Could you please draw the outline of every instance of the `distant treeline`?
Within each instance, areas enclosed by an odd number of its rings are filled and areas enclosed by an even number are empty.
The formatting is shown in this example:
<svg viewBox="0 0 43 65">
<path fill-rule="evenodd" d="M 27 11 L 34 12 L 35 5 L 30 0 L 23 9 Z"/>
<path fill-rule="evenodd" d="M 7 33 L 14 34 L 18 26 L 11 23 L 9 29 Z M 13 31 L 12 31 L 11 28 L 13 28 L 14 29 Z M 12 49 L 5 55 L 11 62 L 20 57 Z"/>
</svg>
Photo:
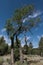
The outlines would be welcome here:
<svg viewBox="0 0 43 65">
<path fill-rule="evenodd" d="M 27 55 L 31 54 L 32 55 L 39 55 L 43 56 L 43 37 L 40 38 L 42 39 L 40 39 L 38 48 L 33 48 L 33 45 L 31 41 L 29 44 L 28 46 L 25 42 L 25 44 L 22 48 L 22 53 Z M 0 55 L 3 55 L 10 54 L 11 50 L 11 46 L 8 45 L 4 39 L 4 37 L 0 37 Z M 20 41 L 19 39 L 17 44 L 15 41 L 14 46 L 14 54 L 15 60 L 19 60 L 20 56 L 20 52 L 19 54 L 20 50 L 19 52 L 20 48 L 19 49 L 20 45 Z"/>
</svg>

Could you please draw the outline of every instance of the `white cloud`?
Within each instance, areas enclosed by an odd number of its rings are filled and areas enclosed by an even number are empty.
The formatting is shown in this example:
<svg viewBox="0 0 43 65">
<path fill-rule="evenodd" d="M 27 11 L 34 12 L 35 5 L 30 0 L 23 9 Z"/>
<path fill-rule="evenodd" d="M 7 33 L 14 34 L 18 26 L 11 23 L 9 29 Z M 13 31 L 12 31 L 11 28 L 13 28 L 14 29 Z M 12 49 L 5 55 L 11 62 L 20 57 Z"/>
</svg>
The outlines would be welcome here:
<svg viewBox="0 0 43 65">
<path fill-rule="evenodd" d="M 43 37 L 43 34 L 39 36 L 39 34 L 37 37 L 40 41 L 41 37 Z"/>
<path fill-rule="evenodd" d="M 28 20 L 30 19 L 28 18 L 36 18 L 36 17 L 41 15 L 43 12 L 38 12 L 40 11 L 36 12 L 35 12 L 31 15 L 30 15 L 24 19 L 23 18 L 23 23 Z"/>
<path fill-rule="evenodd" d="M 28 20 L 28 18 L 24 18 L 26 19 L 23 19 L 23 23 Z"/>
<path fill-rule="evenodd" d="M 6 40 L 6 43 L 10 44 L 11 42 L 9 38 L 5 36 L 4 35 L 4 39 Z"/>
<path fill-rule="evenodd" d="M 27 17 L 32 18 L 36 18 L 38 16 L 42 14 L 42 12 L 34 12 L 33 15 L 30 15 Z"/>
<path fill-rule="evenodd" d="M 42 35 L 38 35 L 37 37 L 40 41 L 41 37 L 43 37 L 43 34 Z"/>
<path fill-rule="evenodd" d="M 43 37 L 43 34 L 40 36 Z"/>
<path fill-rule="evenodd" d="M 1 32 L 5 32 L 6 30 L 6 28 L 3 28 L 1 31 Z"/>
<path fill-rule="evenodd" d="M 28 40 L 32 37 L 29 36 L 27 36 L 27 40 Z"/>
<path fill-rule="evenodd" d="M 38 40 L 40 40 L 41 36 L 37 35 L 39 36 L 37 36 Z"/>
<path fill-rule="evenodd" d="M 3 36 L 1 35 L 0 35 L 1 38 Z"/>
</svg>

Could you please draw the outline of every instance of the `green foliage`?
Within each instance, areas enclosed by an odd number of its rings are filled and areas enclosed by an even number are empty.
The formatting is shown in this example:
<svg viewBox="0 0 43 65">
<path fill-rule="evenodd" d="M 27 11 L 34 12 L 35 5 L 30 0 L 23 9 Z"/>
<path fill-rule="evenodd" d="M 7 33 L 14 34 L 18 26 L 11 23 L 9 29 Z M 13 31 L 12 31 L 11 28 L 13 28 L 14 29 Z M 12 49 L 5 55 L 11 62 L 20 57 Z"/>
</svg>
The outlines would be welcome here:
<svg viewBox="0 0 43 65">
<path fill-rule="evenodd" d="M 14 64 L 17 65 L 28 65 L 28 64 L 25 60 L 25 62 L 21 64 L 21 63 L 22 62 L 18 61 Z"/>
<path fill-rule="evenodd" d="M 11 59 L 6 58 L 8 59 L 6 60 L 10 65 L 11 63 Z"/>
<path fill-rule="evenodd" d="M 3 55 L 8 53 L 8 43 L 7 45 L 4 39 L 4 37 L 0 37 L 0 55 Z"/>
<path fill-rule="evenodd" d="M 32 13 L 34 9 L 34 6 L 32 5 L 29 5 L 25 6 L 16 10 L 14 14 L 13 20 L 18 20 L 16 21 L 20 20 L 19 21 L 23 18 L 27 16 L 27 15 Z"/>
<path fill-rule="evenodd" d="M 33 46 L 31 42 L 29 44 L 28 53 L 31 54 L 32 54 L 32 52 Z"/>
<path fill-rule="evenodd" d="M 20 59 L 20 41 L 17 39 L 16 43 L 14 45 L 14 57 L 15 61 Z"/>
<path fill-rule="evenodd" d="M 40 55 L 42 55 L 43 53 L 43 37 L 41 37 L 39 44 Z"/>
<path fill-rule="evenodd" d="M 21 29 L 19 29 L 19 31 L 20 33 L 24 31 L 24 30 L 29 29 L 27 30 L 31 29 L 29 27 L 32 25 L 28 26 L 30 25 L 24 26 L 23 21 L 23 19 L 27 17 L 28 15 L 32 14 L 34 10 L 34 6 L 32 5 L 28 5 L 26 6 L 25 6 L 21 8 L 20 8 L 15 11 L 12 19 L 13 19 L 14 23 L 16 23 L 18 26 L 19 28 L 21 25 Z M 16 31 L 16 33 L 17 33 L 17 32 Z M 20 31 L 21 31 L 21 32 L 20 32 Z"/>
<path fill-rule="evenodd" d="M 14 50 L 14 57 L 15 61 L 18 61 L 20 58 L 19 49 L 18 48 Z"/>
<path fill-rule="evenodd" d="M 29 15 L 33 14 L 34 11 L 34 6 L 33 5 L 28 5 L 18 9 L 14 13 L 13 17 L 10 19 L 8 19 L 5 27 L 6 28 L 6 31 L 7 33 L 10 37 L 13 36 L 13 39 L 15 35 L 18 35 L 24 32 L 24 31 L 30 31 L 31 32 L 30 30 L 31 30 L 32 27 L 34 27 L 38 23 L 39 19 L 36 18 L 37 19 L 31 20 L 31 23 L 30 20 L 28 22 L 27 21 L 24 24 L 23 21 L 26 17 L 28 17 Z M 26 23 L 27 23 L 27 24 Z M 26 24 L 26 25 L 25 25 Z M 11 39 L 11 38 L 10 38 Z M 14 40 L 13 40 L 14 41 Z"/>
<path fill-rule="evenodd" d="M 11 19 L 7 21 L 7 23 L 6 23 L 6 32 L 7 32 L 7 34 L 10 36 L 10 40 L 11 40 L 11 45 L 13 49 L 13 45 L 14 45 L 14 36 L 18 35 L 22 33 L 25 31 L 27 32 L 27 31 L 30 31 L 31 32 L 30 30 L 31 30 L 31 28 L 33 28 L 34 26 L 36 26 L 39 21 L 39 19 L 34 19 L 34 20 L 31 20 L 31 22 L 29 21 L 28 22 L 27 21 L 23 23 L 23 20 L 28 17 L 29 15 L 33 14 L 34 11 L 34 6 L 33 5 L 24 6 L 24 7 L 20 8 L 15 11 L 13 17 Z M 15 61 L 19 57 L 19 48 L 18 45 L 17 46 L 15 46 L 15 48 L 14 48 L 14 57 L 15 57 Z M 32 49 L 32 47 L 30 49 Z M 13 37 L 11 38 L 11 37 Z M 27 50 L 26 51 L 27 52 Z M 25 24 L 26 24 L 26 25 Z M 13 38 L 13 39 L 12 39 Z M 17 41 L 17 40 L 16 40 Z M 17 43 L 18 44 L 18 43 Z M 13 54 L 12 54 L 13 55 Z"/>
<path fill-rule="evenodd" d="M 0 57 L 0 65 L 3 65 L 3 61 L 4 62 L 2 57 L 1 59 Z"/>
<path fill-rule="evenodd" d="M 28 45 L 25 44 L 23 48 L 23 54 L 28 54 Z"/>
<path fill-rule="evenodd" d="M 6 23 L 6 30 L 9 35 L 12 36 L 14 35 L 15 36 L 16 34 L 19 34 L 22 33 L 23 31 L 27 31 L 27 30 L 30 31 L 31 28 L 34 27 L 41 20 L 39 18 L 36 18 L 33 20 L 30 19 L 29 22 L 27 23 L 27 25 L 24 25 L 27 21 L 24 24 L 23 21 L 26 17 L 28 17 L 29 15 L 33 14 L 34 11 L 34 6 L 33 5 L 28 5 L 21 8 L 18 8 L 17 10 L 15 10 L 14 15 L 12 17 L 12 18 L 7 20 L 7 23 Z M 31 20 L 31 22 L 30 21 Z M 29 24 L 30 23 L 30 24 Z M 16 28 L 16 29 L 15 29 Z"/>
<path fill-rule="evenodd" d="M 29 44 L 29 48 L 31 48 L 32 50 L 33 46 L 31 42 Z"/>
<path fill-rule="evenodd" d="M 28 32 L 32 33 L 31 30 L 31 28 L 36 27 L 38 24 L 40 20 L 40 18 L 39 17 L 28 20 L 28 23 L 27 20 L 24 24 L 23 22 L 23 18 L 24 20 L 26 18 L 34 12 L 34 6 L 32 5 L 29 5 L 25 6 L 21 8 L 20 8 L 15 11 L 12 19 L 13 19 L 14 23 L 17 23 L 19 29 L 20 25 L 22 27 L 18 30 L 19 32 L 19 34 L 24 31 L 30 31 Z M 25 23 L 26 25 L 24 25 Z M 27 24 L 26 23 L 27 21 Z M 17 32 L 16 31 L 16 33 L 17 33 Z"/>
<path fill-rule="evenodd" d="M 8 19 L 5 26 L 7 34 L 10 36 L 12 36 L 12 35 L 14 32 L 13 23 L 12 25 L 11 19 Z"/>
<path fill-rule="evenodd" d="M 35 55 L 39 55 L 39 49 L 37 48 L 33 48 L 32 50 L 32 54 Z"/>
<path fill-rule="evenodd" d="M 11 46 L 8 45 L 7 54 L 10 54 L 11 52 Z"/>
<path fill-rule="evenodd" d="M 29 47 L 26 43 L 23 48 L 23 53 L 26 54 L 32 54 L 33 50 L 32 52 L 33 46 L 31 42 L 29 43 Z"/>
</svg>

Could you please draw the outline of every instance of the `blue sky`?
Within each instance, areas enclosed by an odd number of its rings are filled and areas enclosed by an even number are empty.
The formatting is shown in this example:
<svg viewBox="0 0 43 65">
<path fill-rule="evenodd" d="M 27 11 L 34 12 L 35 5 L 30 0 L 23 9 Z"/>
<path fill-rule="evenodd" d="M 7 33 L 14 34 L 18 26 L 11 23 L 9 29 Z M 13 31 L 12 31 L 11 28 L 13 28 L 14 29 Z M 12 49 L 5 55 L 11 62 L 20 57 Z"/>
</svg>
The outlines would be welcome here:
<svg viewBox="0 0 43 65">
<path fill-rule="evenodd" d="M 41 20 L 40 27 L 37 28 L 37 26 L 34 30 L 33 28 L 32 31 L 33 35 L 31 35 L 28 31 L 27 35 L 27 39 L 31 39 L 29 40 L 33 43 L 34 47 L 37 47 L 40 39 L 42 35 L 43 38 L 43 0 L 0 0 L 0 37 L 3 35 L 6 41 L 6 42 L 10 43 L 10 40 L 9 40 L 5 31 L 4 26 L 6 22 L 6 20 L 12 16 L 14 11 L 16 11 L 14 10 L 25 5 L 34 4 L 35 7 L 38 12 L 36 12 L 31 16 L 29 17 L 35 17 L 40 16 Z M 21 41 L 22 43 L 23 46 L 24 44 L 24 35 L 22 35 L 23 39 L 21 38 L 21 36 L 20 34 L 20 39 L 21 39 L 23 40 Z"/>
</svg>

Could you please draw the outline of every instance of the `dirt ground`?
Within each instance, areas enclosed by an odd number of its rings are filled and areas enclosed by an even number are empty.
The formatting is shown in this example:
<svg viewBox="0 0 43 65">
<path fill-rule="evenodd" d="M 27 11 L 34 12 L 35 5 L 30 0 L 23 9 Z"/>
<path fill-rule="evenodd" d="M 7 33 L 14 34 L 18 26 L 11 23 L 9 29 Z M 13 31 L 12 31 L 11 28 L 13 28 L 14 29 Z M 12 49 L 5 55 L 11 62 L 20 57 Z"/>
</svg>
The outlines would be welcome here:
<svg viewBox="0 0 43 65">
<path fill-rule="evenodd" d="M 27 55 L 29 56 L 24 55 L 24 57 L 26 57 L 28 62 L 30 62 L 30 64 L 28 65 L 43 65 L 43 57 L 36 55 L 29 55 L 31 56 Z"/>
<path fill-rule="evenodd" d="M 27 56 L 25 55 L 22 57 L 27 58 L 27 62 L 30 64 L 27 65 L 43 65 L 43 57 L 41 57 L 37 55 L 29 55 Z M 7 56 L 2 56 L 2 57 L 4 61 L 3 65 L 10 65 L 7 61 L 7 59 L 10 59 L 10 55 L 5 55 Z M 25 63 L 24 65 L 26 65 Z M 16 64 L 15 63 L 15 65 L 16 65 Z"/>
</svg>

